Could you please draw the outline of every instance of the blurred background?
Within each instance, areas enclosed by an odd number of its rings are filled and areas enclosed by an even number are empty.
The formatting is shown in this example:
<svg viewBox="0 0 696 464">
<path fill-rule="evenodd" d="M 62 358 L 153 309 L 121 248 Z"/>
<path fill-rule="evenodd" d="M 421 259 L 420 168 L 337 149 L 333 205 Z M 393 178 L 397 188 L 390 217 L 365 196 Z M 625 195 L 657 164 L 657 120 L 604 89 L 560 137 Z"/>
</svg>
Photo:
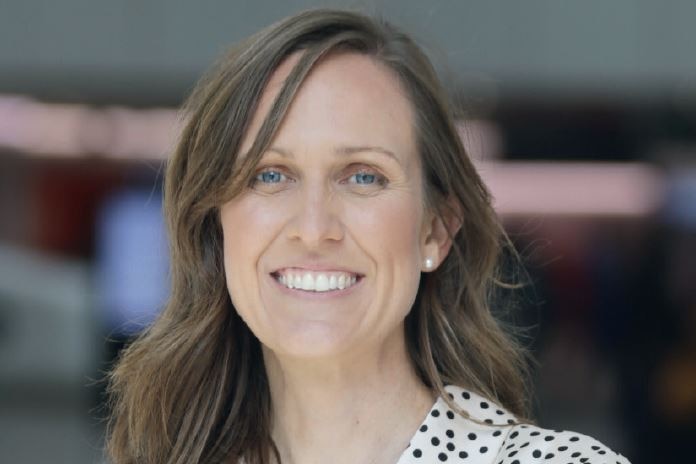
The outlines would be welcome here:
<svg viewBox="0 0 696 464">
<path fill-rule="evenodd" d="M 696 431 L 696 52 L 696 2 L 687 0 L 469 1 L 177 1 L 2 0 L 0 7 L 0 403 L 0 461 L 10 463 L 102 463 L 103 385 L 97 383 L 123 344 L 154 317 L 167 296 L 167 246 L 161 215 L 162 166 L 176 138 L 177 109 L 202 71 L 232 43 L 289 14 L 315 6 L 347 6 L 381 14 L 414 35 L 432 58 L 456 103 L 461 106 L 460 133 L 494 195 L 497 208 L 526 263 L 533 285 L 526 289 L 516 318 L 530 328 L 530 343 L 537 357 L 535 416 L 543 427 L 575 430 L 596 437 L 637 464 L 688 461 Z"/>
</svg>

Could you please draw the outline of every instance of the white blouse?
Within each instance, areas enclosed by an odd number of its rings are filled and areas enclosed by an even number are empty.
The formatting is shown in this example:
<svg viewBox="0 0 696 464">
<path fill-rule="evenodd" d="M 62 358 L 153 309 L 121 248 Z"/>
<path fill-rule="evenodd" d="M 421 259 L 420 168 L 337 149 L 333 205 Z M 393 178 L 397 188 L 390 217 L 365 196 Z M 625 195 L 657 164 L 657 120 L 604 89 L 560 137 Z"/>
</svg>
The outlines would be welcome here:
<svg viewBox="0 0 696 464">
<path fill-rule="evenodd" d="M 483 464 L 530 464 L 534 463 L 555 464 L 630 464 L 626 458 L 589 436 L 569 431 L 556 431 L 525 424 L 513 425 L 515 416 L 500 406 L 474 393 L 455 386 L 445 386 L 455 403 L 474 418 L 491 426 L 480 425 L 457 414 L 449 408 L 442 398 L 439 397 L 396 464 L 462 463 Z M 505 423 L 504 427 L 492 426 Z"/>
</svg>

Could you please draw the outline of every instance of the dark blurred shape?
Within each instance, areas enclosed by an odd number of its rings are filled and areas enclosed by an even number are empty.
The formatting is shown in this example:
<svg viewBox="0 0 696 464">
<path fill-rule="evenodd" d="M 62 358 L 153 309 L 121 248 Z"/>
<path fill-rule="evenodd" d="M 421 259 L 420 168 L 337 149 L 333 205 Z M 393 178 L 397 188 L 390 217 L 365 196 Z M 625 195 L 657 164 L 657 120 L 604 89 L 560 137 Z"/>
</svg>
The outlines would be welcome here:
<svg viewBox="0 0 696 464">
<path fill-rule="evenodd" d="M 646 247 L 631 288 L 632 306 L 623 321 L 626 326 L 620 369 L 624 389 L 622 397 L 623 412 L 634 442 L 640 445 L 640 462 L 661 462 L 667 449 L 672 460 L 690 460 L 693 456 L 693 438 L 696 434 L 696 207 L 696 170 L 686 168 L 675 172 L 660 221 L 651 228 Z"/>
</svg>

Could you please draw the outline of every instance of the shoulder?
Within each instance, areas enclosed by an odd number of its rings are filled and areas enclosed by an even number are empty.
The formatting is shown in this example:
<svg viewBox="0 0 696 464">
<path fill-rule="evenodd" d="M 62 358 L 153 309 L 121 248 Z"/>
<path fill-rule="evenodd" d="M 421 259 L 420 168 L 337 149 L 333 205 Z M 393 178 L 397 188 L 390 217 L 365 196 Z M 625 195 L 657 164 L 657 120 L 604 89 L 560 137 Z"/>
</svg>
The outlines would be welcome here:
<svg viewBox="0 0 696 464">
<path fill-rule="evenodd" d="M 527 424 L 517 424 L 517 418 L 503 407 L 469 390 L 451 385 L 446 387 L 451 399 L 474 419 L 489 424 L 490 437 L 499 439 L 497 444 L 491 443 L 498 454 L 492 464 L 529 464 L 533 463 L 560 464 L 574 463 L 595 464 L 607 463 L 612 464 L 631 464 L 624 456 L 615 452 L 599 441 L 589 436 L 577 432 L 553 430 Z"/>
<path fill-rule="evenodd" d="M 552 430 L 523 424 L 510 427 L 503 441 L 497 458 L 495 462 L 499 464 L 521 464 L 532 463 L 563 464 L 570 462 L 574 463 L 597 464 L 601 463 L 616 464 L 630 464 L 628 460 L 620 454 L 613 451 L 605 445 L 592 437 L 577 432 Z"/>
</svg>

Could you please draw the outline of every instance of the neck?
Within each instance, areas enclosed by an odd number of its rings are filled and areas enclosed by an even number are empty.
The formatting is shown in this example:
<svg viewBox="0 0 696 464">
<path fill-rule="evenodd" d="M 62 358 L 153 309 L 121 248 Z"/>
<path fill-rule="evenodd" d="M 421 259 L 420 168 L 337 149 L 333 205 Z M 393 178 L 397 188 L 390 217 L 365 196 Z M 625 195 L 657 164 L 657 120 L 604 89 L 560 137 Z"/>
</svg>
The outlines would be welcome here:
<svg viewBox="0 0 696 464">
<path fill-rule="evenodd" d="M 434 397 L 418 378 L 408 357 L 403 332 L 378 349 L 340 358 L 307 360 L 279 356 L 264 347 L 264 357 L 269 381 L 273 410 L 272 435 L 284 464 L 332 462 L 338 464 L 344 460 L 351 463 L 396 462 L 434 402 Z"/>
</svg>

